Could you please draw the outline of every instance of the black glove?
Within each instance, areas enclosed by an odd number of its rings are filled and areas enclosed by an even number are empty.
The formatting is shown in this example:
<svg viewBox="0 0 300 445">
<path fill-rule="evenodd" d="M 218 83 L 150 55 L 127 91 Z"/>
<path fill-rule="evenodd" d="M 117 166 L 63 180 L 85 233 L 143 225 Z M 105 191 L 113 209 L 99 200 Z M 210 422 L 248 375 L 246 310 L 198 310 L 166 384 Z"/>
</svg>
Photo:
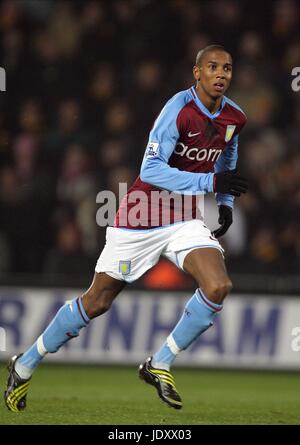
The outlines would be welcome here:
<svg viewBox="0 0 300 445">
<path fill-rule="evenodd" d="M 213 236 L 216 238 L 218 238 L 224 235 L 227 231 L 231 225 L 233 221 L 232 214 L 232 209 L 229 207 L 224 205 L 220 205 L 219 208 L 219 217 L 218 221 L 221 226 L 217 229 L 212 232 Z"/>
<path fill-rule="evenodd" d="M 246 193 L 248 189 L 248 180 L 238 174 L 236 168 L 235 170 L 227 171 L 214 174 L 214 192 L 225 194 L 230 194 L 234 196 L 239 196 L 243 193 Z"/>
</svg>

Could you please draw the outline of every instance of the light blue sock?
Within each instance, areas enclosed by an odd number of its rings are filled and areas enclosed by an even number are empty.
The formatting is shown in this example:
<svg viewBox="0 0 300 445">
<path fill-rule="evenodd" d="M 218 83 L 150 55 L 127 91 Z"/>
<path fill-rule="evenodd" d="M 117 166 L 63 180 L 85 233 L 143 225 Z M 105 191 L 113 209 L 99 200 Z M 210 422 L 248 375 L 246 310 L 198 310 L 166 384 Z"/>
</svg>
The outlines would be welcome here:
<svg viewBox="0 0 300 445">
<path fill-rule="evenodd" d="M 195 293 L 185 306 L 184 312 L 181 318 L 163 345 L 158 352 L 153 355 L 152 366 L 163 369 L 169 369 L 172 363 L 180 351 L 185 349 L 205 331 L 211 326 L 217 313 L 221 310 L 223 306 L 212 302 L 206 297 L 201 289 L 197 289 Z"/>
<path fill-rule="evenodd" d="M 22 378 L 29 378 L 42 359 L 48 352 L 53 353 L 57 351 L 61 346 L 72 338 L 77 337 L 81 328 L 87 326 L 90 320 L 85 311 L 82 304 L 81 298 L 77 298 L 67 303 L 61 307 L 54 318 L 44 332 L 38 339 L 16 362 L 16 371 L 20 376 Z"/>
</svg>

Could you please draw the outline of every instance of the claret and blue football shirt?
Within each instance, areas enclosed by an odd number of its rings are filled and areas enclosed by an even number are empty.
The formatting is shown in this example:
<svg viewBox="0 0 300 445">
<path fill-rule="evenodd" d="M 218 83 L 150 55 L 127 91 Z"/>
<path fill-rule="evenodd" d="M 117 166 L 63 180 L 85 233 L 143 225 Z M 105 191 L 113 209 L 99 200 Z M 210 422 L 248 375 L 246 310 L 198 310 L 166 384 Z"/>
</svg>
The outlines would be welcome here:
<svg viewBox="0 0 300 445">
<path fill-rule="evenodd" d="M 219 110 L 212 114 L 204 105 L 196 94 L 195 86 L 174 95 L 166 104 L 155 121 L 150 134 L 141 168 L 140 174 L 122 201 L 115 220 L 115 226 L 136 229 L 146 229 L 163 225 L 161 216 L 165 210 L 171 212 L 171 223 L 177 222 L 182 216 L 175 215 L 171 202 L 167 209 L 161 201 L 153 203 L 152 193 L 164 190 L 181 195 L 191 195 L 195 198 L 200 194 L 213 192 L 213 179 L 214 173 L 235 169 L 238 155 L 238 136 L 246 121 L 246 117 L 243 111 L 231 100 L 223 95 Z M 140 226 L 133 225 L 128 217 L 132 208 L 137 204 L 135 197 L 135 191 L 143 191 L 146 198 L 144 204 L 150 210 L 144 213 Z M 218 206 L 222 204 L 233 207 L 234 196 L 216 193 L 216 198 Z M 153 225 L 153 212 L 157 213 L 156 223 Z M 197 199 L 193 199 L 193 206 L 197 206 Z M 194 208 L 192 214 L 196 214 Z"/>
</svg>

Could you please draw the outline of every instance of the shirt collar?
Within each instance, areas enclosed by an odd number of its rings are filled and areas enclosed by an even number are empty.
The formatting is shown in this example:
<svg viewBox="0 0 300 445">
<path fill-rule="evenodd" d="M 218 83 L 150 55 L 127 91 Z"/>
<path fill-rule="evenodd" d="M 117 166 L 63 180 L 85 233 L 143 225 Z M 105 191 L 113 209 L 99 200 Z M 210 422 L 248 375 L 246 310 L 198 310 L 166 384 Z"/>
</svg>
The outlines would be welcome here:
<svg viewBox="0 0 300 445">
<path fill-rule="evenodd" d="M 212 114 L 205 106 L 200 99 L 197 94 L 194 86 L 192 86 L 189 91 L 194 101 L 200 110 L 211 119 L 214 119 L 218 117 L 222 111 L 224 107 L 226 102 L 224 96 L 222 98 L 221 104 L 220 108 L 216 112 Z"/>
</svg>

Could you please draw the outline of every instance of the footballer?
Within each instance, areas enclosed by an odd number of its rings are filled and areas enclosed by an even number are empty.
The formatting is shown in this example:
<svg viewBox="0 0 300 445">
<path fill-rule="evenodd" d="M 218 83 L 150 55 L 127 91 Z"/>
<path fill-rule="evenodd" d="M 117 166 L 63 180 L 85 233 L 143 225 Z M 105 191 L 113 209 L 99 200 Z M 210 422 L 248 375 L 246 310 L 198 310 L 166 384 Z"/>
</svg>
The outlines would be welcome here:
<svg viewBox="0 0 300 445">
<path fill-rule="evenodd" d="M 232 223 L 232 212 L 235 198 L 248 191 L 247 180 L 236 171 L 239 134 L 246 122 L 245 113 L 225 95 L 232 78 L 232 57 L 226 49 L 219 45 L 211 45 L 198 52 L 193 70 L 195 85 L 174 95 L 164 106 L 151 129 L 139 176 L 123 199 L 116 216 L 114 226 L 107 228 L 106 243 L 96 265 L 94 278 L 90 287 L 84 294 L 66 303 L 58 312 L 47 328 L 27 351 L 11 359 L 8 366 L 9 374 L 4 396 L 5 402 L 9 410 L 17 412 L 26 409 L 26 398 L 32 374 L 47 353 L 54 353 L 67 342 L 78 335 L 92 320 L 108 311 L 114 299 L 127 284 L 136 280 L 159 261 L 160 256 L 164 256 L 194 278 L 197 288 L 186 304 L 181 318 L 159 349 L 139 366 L 139 377 L 156 389 L 159 396 L 167 405 L 176 409 L 182 408 L 182 400 L 177 390 L 171 367 L 178 354 L 187 348 L 205 331 L 213 325 L 215 317 L 222 310 L 225 297 L 230 292 L 232 284 L 225 267 L 223 249 L 217 239 L 225 234 Z M 197 218 L 197 196 L 214 192 L 219 210 L 219 227 L 213 234 L 205 225 L 202 218 Z M 151 200 L 152 192 L 161 191 L 174 192 L 180 196 L 192 196 L 190 218 L 183 218 L 182 212 L 176 212 L 170 201 L 169 207 L 161 200 L 154 206 Z M 129 211 L 135 204 L 134 192 L 144 192 L 150 212 L 145 212 L 143 219 L 138 226 L 128 219 Z M 165 211 L 170 213 L 170 223 L 165 226 L 163 219 Z"/>
</svg>

